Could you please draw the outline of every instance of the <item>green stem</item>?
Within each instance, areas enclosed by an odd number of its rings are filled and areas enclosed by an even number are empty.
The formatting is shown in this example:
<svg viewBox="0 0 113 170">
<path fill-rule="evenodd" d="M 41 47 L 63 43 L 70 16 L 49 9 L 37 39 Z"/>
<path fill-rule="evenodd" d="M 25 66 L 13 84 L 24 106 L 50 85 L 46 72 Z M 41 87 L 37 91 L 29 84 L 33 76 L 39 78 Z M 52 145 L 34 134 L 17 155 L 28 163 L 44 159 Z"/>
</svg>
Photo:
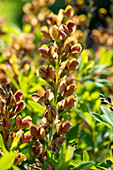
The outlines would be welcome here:
<svg viewBox="0 0 113 170">
<path fill-rule="evenodd" d="M 58 87 L 59 79 L 58 81 L 59 75 L 59 68 L 60 58 L 60 54 L 58 58 L 57 57 L 56 66 L 56 80 L 54 90 L 54 105 L 57 109 L 57 97 Z M 49 135 L 49 139 L 48 146 L 51 146 L 51 137 L 53 132 L 54 122 L 54 120 L 51 125 Z"/>
<path fill-rule="evenodd" d="M 57 60 L 56 65 L 56 80 L 55 87 L 54 100 L 54 106 L 57 107 L 57 95 L 58 87 L 58 83 L 59 69 L 59 60 Z"/>
</svg>

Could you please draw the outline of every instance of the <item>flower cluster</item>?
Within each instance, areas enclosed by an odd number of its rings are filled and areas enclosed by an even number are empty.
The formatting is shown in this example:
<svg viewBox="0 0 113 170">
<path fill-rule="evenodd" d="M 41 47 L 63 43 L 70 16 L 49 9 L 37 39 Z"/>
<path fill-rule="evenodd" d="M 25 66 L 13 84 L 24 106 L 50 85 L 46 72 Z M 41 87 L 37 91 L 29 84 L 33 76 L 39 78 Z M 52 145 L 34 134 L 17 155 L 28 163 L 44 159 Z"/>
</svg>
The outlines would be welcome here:
<svg viewBox="0 0 113 170">
<path fill-rule="evenodd" d="M 14 95 L 10 88 L 10 85 L 8 84 L 6 85 L 6 89 L 5 91 L 1 85 L 0 86 L 0 134 L 1 134 L 5 145 L 7 150 L 10 151 L 10 149 L 12 145 L 12 143 L 16 136 L 18 136 L 19 140 L 18 145 L 30 142 L 32 139 L 32 137 L 28 130 L 26 133 L 25 131 L 24 133 L 24 129 L 31 127 L 32 121 L 31 117 L 28 116 L 23 119 L 22 118 L 18 113 L 19 113 L 25 108 L 25 104 L 23 100 L 22 99 L 23 95 L 21 91 L 19 89 Z M 26 159 L 25 155 L 20 152 L 20 154 L 18 150 L 16 152 L 18 153 L 17 158 L 16 156 L 15 163 L 16 165 L 20 165 L 22 162 L 26 160 Z"/>
<path fill-rule="evenodd" d="M 25 14 L 23 17 L 23 22 L 28 24 L 32 27 L 31 32 L 32 30 L 35 34 L 37 31 L 37 27 L 41 26 L 40 25 L 40 23 L 42 23 L 46 20 L 48 15 L 49 15 L 50 11 L 46 6 L 48 6 L 52 4 L 53 2 L 54 4 L 54 0 L 42 0 L 36 1 L 38 0 L 32 0 L 31 3 L 29 2 L 24 5 L 23 10 Z"/>
<path fill-rule="evenodd" d="M 51 13 L 47 21 L 49 25 L 48 27 L 44 26 L 41 31 L 43 35 L 50 41 L 50 45 L 44 44 L 40 49 L 39 47 L 39 52 L 42 57 L 47 60 L 49 66 L 43 66 L 37 70 L 37 74 L 49 84 L 45 91 L 44 88 L 40 87 L 37 93 L 32 93 L 32 98 L 35 102 L 39 102 L 45 108 L 44 117 L 38 126 L 32 125 L 30 129 L 31 134 L 34 140 L 33 148 L 33 152 L 36 156 L 40 163 L 36 164 L 30 165 L 29 169 L 32 169 L 32 167 L 42 167 L 45 163 L 47 159 L 47 154 L 46 147 L 56 154 L 56 149 L 60 149 L 63 143 L 66 139 L 65 134 L 70 131 L 71 126 L 71 122 L 62 118 L 61 114 L 68 109 L 71 109 L 75 104 L 76 100 L 73 95 L 76 90 L 76 86 L 72 76 L 79 64 L 75 56 L 81 52 L 82 48 L 79 43 L 73 44 L 70 38 L 75 31 L 76 27 L 74 23 L 70 18 L 74 15 L 74 11 L 71 6 L 67 6 L 65 10 L 61 9 L 57 15 Z M 48 166 L 49 169 L 54 169 L 54 166 L 50 163 Z"/>
</svg>

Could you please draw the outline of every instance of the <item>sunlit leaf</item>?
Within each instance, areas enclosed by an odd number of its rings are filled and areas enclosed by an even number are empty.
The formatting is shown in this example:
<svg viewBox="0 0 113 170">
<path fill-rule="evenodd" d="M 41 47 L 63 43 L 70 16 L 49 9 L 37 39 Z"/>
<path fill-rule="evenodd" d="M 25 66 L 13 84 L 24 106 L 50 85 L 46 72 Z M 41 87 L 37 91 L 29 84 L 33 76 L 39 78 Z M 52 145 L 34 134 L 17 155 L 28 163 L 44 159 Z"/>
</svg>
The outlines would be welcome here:
<svg viewBox="0 0 113 170">
<path fill-rule="evenodd" d="M 3 154 L 6 154 L 8 152 L 5 147 L 4 142 L 2 138 L 2 135 L 0 133 L 0 147 L 2 148 Z"/>
<path fill-rule="evenodd" d="M 11 168 L 11 167 L 13 164 L 15 157 L 16 159 L 17 153 L 15 152 L 9 152 L 4 155 L 6 156 L 2 156 L 0 159 L 0 169 L 2 170 L 6 170 L 10 168 Z"/>
</svg>

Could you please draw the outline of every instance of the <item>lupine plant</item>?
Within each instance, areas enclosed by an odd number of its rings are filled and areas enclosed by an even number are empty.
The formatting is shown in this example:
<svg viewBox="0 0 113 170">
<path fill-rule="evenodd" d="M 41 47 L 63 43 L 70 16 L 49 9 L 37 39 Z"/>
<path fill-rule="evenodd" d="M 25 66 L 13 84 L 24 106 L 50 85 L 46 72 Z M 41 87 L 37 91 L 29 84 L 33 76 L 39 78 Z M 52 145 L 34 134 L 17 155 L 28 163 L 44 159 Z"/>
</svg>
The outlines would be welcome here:
<svg viewBox="0 0 113 170">
<path fill-rule="evenodd" d="M 17 150 L 15 150 L 16 147 L 21 144 L 30 142 L 32 139 L 32 137 L 29 131 L 24 132 L 24 129 L 29 128 L 32 123 L 32 119 L 29 116 L 22 119 L 21 115 L 18 114 L 25 108 L 25 103 L 22 99 L 23 95 L 21 91 L 19 89 L 14 95 L 10 88 L 10 84 L 7 84 L 5 89 L 4 90 L 2 86 L 0 86 L 0 146 L 3 138 L 4 145 L 5 143 L 4 149 L 1 150 L 0 154 L 3 155 L 8 152 L 11 153 L 9 152 L 15 151 L 16 155 L 14 162 L 15 165 L 19 165 L 24 161 L 26 160 L 26 156 Z M 13 161 L 12 159 L 11 161 Z"/>
<path fill-rule="evenodd" d="M 113 26 L 113 0 L 104 0 L 101 5 L 101 0 L 96 1 L 92 0 L 61 0 L 70 5 L 61 7 L 60 0 L 18 0 L 18 2 L 24 4 L 22 17 L 21 28 L 14 24 L 9 24 L 4 17 L 0 17 L 0 170 L 29 170 L 55 170 L 67 169 L 74 170 L 113 170 L 113 79 L 113 34 L 112 30 Z M 2 5 L 5 3 L 0 2 L 0 15 L 2 15 Z M 10 10 L 8 4 L 12 1 L 5 0 L 6 6 Z M 14 11 L 7 12 L 8 16 Z M 59 10 L 58 15 L 54 13 Z M 12 5 L 13 6 L 16 0 Z"/>
<path fill-rule="evenodd" d="M 55 155 L 60 153 L 62 145 L 66 139 L 65 134 L 70 131 L 71 126 L 71 122 L 62 116 L 67 113 L 65 112 L 72 108 L 75 104 L 76 100 L 73 95 L 76 89 L 75 83 L 72 75 L 77 68 L 78 64 L 79 64 L 75 56 L 81 52 L 82 48 L 79 43 L 75 44 L 71 44 L 69 40 L 70 37 L 73 32 L 76 31 L 76 27 L 73 21 L 70 20 L 74 13 L 74 12 L 71 6 L 67 6 L 66 10 L 60 10 L 58 14 L 59 15 L 51 14 L 48 20 L 49 26 L 42 29 L 42 34 L 45 35 L 49 39 L 50 43 L 47 45 L 44 44 L 39 50 L 40 55 L 48 61 L 48 66 L 45 65 L 37 70 L 37 74 L 46 81 L 48 85 L 45 89 L 41 87 L 38 89 L 38 93 L 32 93 L 32 99 L 36 102 L 40 102 L 45 109 L 44 116 L 38 127 L 34 125 L 31 126 L 30 130 L 34 140 L 33 146 L 33 151 L 37 158 L 41 162 L 31 165 L 41 167 L 45 166 L 48 162 L 48 169 L 53 169 L 57 167 L 57 165 L 51 161 L 49 162 L 48 156 L 50 151 Z M 48 149 L 50 150 L 48 153 Z"/>
</svg>

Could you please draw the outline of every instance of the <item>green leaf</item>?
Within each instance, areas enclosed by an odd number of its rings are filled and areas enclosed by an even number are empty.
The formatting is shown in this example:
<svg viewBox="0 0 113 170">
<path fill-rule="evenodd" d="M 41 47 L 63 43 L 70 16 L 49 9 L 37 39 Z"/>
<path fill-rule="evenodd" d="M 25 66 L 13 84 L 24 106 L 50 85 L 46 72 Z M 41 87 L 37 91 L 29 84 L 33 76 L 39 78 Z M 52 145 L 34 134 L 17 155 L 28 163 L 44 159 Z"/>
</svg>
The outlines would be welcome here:
<svg viewBox="0 0 113 170">
<path fill-rule="evenodd" d="M 4 62 L 6 59 L 2 56 L 0 56 L 0 63 Z"/>
<path fill-rule="evenodd" d="M 27 77 L 25 77 L 23 73 L 22 71 L 19 75 L 19 78 L 18 78 L 21 91 L 22 91 L 24 97 L 26 97 L 28 90 L 28 86 Z"/>
<path fill-rule="evenodd" d="M 106 64 L 106 66 L 110 66 L 112 64 L 113 50 L 106 51 L 106 49 L 104 46 L 101 51 L 100 59 L 99 60 L 99 64 Z"/>
<path fill-rule="evenodd" d="M 74 148 L 72 148 L 69 144 L 68 146 L 65 157 L 65 162 L 67 162 L 71 160 L 73 156 L 74 152 Z"/>
<path fill-rule="evenodd" d="M 85 149 L 83 152 L 83 161 L 86 161 L 84 162 L 89 161 L 89 156 L 87 151 Z"/>
<path fill-rule="evenodd" d="M 8 152 L 5 147 L 2 137 L 1 133 L 0 136 L 0 147 L 2 148 L 3 154 L 6 154 Z"/>
<path fill-rule="evenodd" d="M 10 166 L 12 166 L 15 159 L 17 155 L 17 153 L 15 152 L 9 152 L 4 155 L 6 156 L 2 156 L 0 159 L 0 169 L 2 170 L 6 170 L 10 168 L 12 167 Z"/>
<path fill-rule="evenodd" d="M 5 70 L 6 74 L 10 79 L 12 83 L 16 88 L 17 89 L 19 89 L 19 87 L 16 81 L 15 80 L 8 71 L 9 70 Z"/>
<path fill-rule="evenodd" d="M 103 115 L 106 121 L 108 121 L 112 126 L 113 128 L 113 113 L 110 109 L 105 106 L 101 106 L 101 109 L 103 113 Z"/>
<path fill-rule="evenodd" d="M 22 170 L 20 168 L 15 165 L 13 165 L 12 168 L 14 170 Z"/>
<path fill-rule="evenodd" d="M 113 129 L 113 112 L 108 108 L 104 106 L 101 106 L 101 109 L 103 113 L 103 118 L 102 116 L 95 113 L 93 113 L 94 118 L 98 121 L 103 123 L 110 128 Z"/>
<path fill-rule="evenodd" d="M 10 151 L 13 151 L 18 145 L 20 139 L 19 136 L 19 132 L 14 139 L 11 146 Z"/>
<path fill-rule="evenodd" d="M 74 132 L 78 132 L 78 130 L 80 123 L 70 129 L 70 131 L 66 134 L 67 138 L 66 142 L 69 143 L 71 140 L 76 139 L 77 139 L 77 136 L 78 134 Z"/>
<path fill-rule="evenodd" d="M 48 160 L 43 167 L 42 170 L 47 170 L 48 168 Z"/>
<path fill-rule="evenodd" d="M 76 167 L 72 168 L 72 170 L 86 170 L 84 169 L 89 167 L 89 168 L 93 165 L 94 165 L 95 162 L 93 161 L 89 161 L 87 162 L 83 162 L 79 163 Z"/>
<path fill-rule="evenodd" d="M 112 125 L 107 122 L 103 117 L 95 113 L 92 114 L 94 118 L 98 121 L 103 123 L 104 124 L 108 127 L 112 129 Z"/>
<path fill-rule="evenodd" d="M 98 170 L 110 170 L 106 168 L 101 166 L 96 166 L 96 170 L 97 170 L 98 167 Z"/>
<path fill-rule="evenodd" d="M 45 112 L 45 108 L 38 103 L 34 102 L 35 101 L 28 100 L 28 104 L 31 106 L 34 111 L 34 112 L 38 112 L 43 113 Z"/>
<path fill-rule="evenodd" d="M 34 166 L 29 166 L 32 168 L 37 170 L 41 170 L 42 169 Z"/>
<path fill-rule="evenodd" d="M 51 150 L 47 149 L 47 155 L 48 161 L 52 163 L 54 166 L 57 165 L 58 161 L 54 154 L 53 154 Z"/>
</svg>

